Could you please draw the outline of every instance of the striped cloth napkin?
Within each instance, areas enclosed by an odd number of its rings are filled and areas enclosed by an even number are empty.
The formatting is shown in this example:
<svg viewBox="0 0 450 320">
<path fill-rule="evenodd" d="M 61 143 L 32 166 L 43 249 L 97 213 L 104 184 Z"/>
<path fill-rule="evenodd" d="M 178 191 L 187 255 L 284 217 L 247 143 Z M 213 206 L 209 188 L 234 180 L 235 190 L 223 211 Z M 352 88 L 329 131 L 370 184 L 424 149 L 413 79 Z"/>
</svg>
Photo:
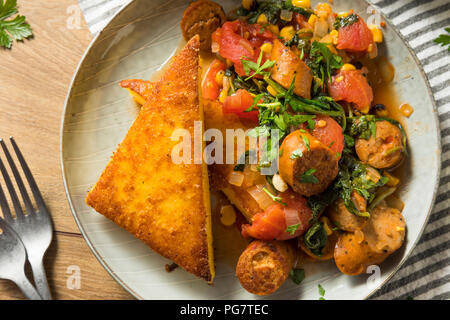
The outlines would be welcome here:
<svg viewBox="0 0 450 320">
<path fill-rule="evenodd" d="M 437 105 L 441 127 L 442 143 L 442 171 L 440 185 L 434 210 L 420 241 L 407 261 L 391 280 L 372 296 L 372 299 L 450 299 L 450 54 L 447 49 L 439 46 L 432 41 L 444 32 L 444 28 L 450 26 L 450 0 L 371 0 L 372 4 L 386 15 L 400 31 L 414 50 L 422 64 L 429 80 Z M 78 0 L 91 32 L 94 34 L 100 31 L 107 23 L 112 15 L 130 0 Z"/>
</svg>

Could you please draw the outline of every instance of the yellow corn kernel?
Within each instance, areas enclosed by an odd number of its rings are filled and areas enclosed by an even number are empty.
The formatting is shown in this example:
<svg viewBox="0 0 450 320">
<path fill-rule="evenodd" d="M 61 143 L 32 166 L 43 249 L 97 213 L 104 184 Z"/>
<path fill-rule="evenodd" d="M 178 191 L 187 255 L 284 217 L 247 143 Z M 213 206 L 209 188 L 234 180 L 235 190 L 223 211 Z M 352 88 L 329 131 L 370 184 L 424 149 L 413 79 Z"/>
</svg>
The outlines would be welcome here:
<svg viewBox="0 0 450 320">
<path fill-rule="evenodd" d="M 368 26 L 372 33 L 373 38 L 374 42 L 378 43 L 382 43 L 383 41 L 383 34 L 381 29 L 377 26 L 372 24 Z"/>
<path fill-rule="evenodd" d="M 327 235 L 328 236 L 332 234 L 333 232 L 332 228 L 329 226 L 331 225 L 329 219 L 327 217 L 323 216 L 320 219 L 320 220 L 323 224 L 324 230 L 326 231 Z"/>
<path fill-rule="evenodd" d="M 276 90 L 272 87 L 269 85 L 268 87 L 267 85 L 267 90 L 272 96 L 276 96 L 278 94 Z"/>
<path fill-rule="evenodd" d="M 233 63 L 231 60 L 227 59 L 226 58 L 226 63 L 227 67 L 230 67 L 234 64 Z"/>
<path fill-rule="evenodd" d="M 330 34 L 332 41 L 333 44 L 336 45 L 338 44 L 338 34 L 339 34 L 337 30 L 332 30 L 330 33 Z"/>
<path fill-rule="evenodd" d="M 343 76 L 339 76 L 339 77 L 335 79 L 335 82 L 339 82 L 338 83 L 344 80 L 344 77 Z"/>
<path fill-rule="evenodd" d="M 257 19 L 257 24 L 263 25 L 268 23 L 268 20 L 265 14 L 260 14 Z"/>
<path fill-rule="evenodd" d="M 356 70 L 356 67 L 354 65 L 347 63 L 343 65 L 341 69 L 343 71 L 349 71 Z"/>
<path fill-rule="evenodd" d="M 250 10 L 253 4 L 253 0 L 242 0 L 242 7 L 248 10 Z"/>
<path fill-rule="evenodd" d="M 400 111 L 404 116 L 409 118 L 412 114 L 414 111 L 414 109 L 407 103 L 405 103 L 401 105 L 399 109 L 400 109 Z"/>
<path fill-rule="evenodd" d="M 292 0 L 292 4 L 297 7 L 308 8 L 310 8 L 311 4 L 310 5 L 310 0 Z"/>
<path fill-rule="evenodd" d="M 228 90 L 221 90 L 219 97 L 219 102 L 224 103 L 226 98 L 227 98 L 228 94 L 228 92 L 227 92 Z"/>
<path fill-rule="evenodd" d="M 291 40 L 294 36 L 295 34 L 295 30 L 293 26 L 286 26 L 288 27 L 284 27 L 280 32 L 280 36 L 286 41 L 287 41 Z"/>
<path fill-rule="evenodd" d="M 272 52 L 273 46 L 271 43 L 264 43 L 260 48 L 262 52 L 270 54 Z"/>
<path fill-rule="evenodd" d="M 338 17 L 343 18 L 347 17 L 349 14 L 348 12 L 340 12 L 342 13 L 338 13 Z"/>
<path fill-rule="evenodd" d="M 220 71 L 216 73 L 215 79 L 216 83 L 220 86 L 223 86 L 223 80 L 225 71 L 221 70 Z"/>
<path fill-rule="evenodd" d="M 317 16 L 313 14 L 312 14 L 308 20 L 308 24 L 309 24 L 313 27 L 314 27 L 315 23 L 317 20 Z"/>
<path fill-rule="evenodd" d="M 388 117 L 389 115 L 389 114 L 388 110 L 384 109 L 377 109 L 376 111 L 376 115 L 379 117 Z"/>
<path fill-rule="evenodd" d="M 250 35 L 251 34 L 247 31 L 245 32 L 244 33 L 244 37 L 245 39 L 249 39 Z"/>
<path fill-rule="evenodd" d="M 147 102 L 146 101 L 141 95 L 134 91 L 129 88 L 127 88 L 127 89 L 130 93 L 134 99 L 138 104 L 143 105 Z"/>
<path fill-rule="evenodd" d="M 267 26 L 267 29 L 273 33 L 275 35 L 279 35 L 280 31 L 278 25 L 269 24 L 271 25 Z"/>
<path fill-rule="evenodd" d="M 327 123 L 325 120 L 319 120 L 317 123 L 317 127 L 322 128 L 326 127 Z"/>
<path fill-rule="evenodd" d="M 370 110 L 370 106 L 366 106 L 368 107 L 363 107 L 365 108 L 358 110 L 363 114 L 368 114 Z"/>
<path fill-rule="evenodd" d="M 330 14 L 332 13 L 332 9 L 331 6 L 327 3 L 319 3 L 316 7 L 315 12 L 317 16 L 323 18 L 327 19 Z"/>
<path fill-rule="evenodd" d="M 405 228 L 403 227 L 398 227 L 397 225 L 396 230 L 396 231 L 400 232 L 405 230 Z"/>
<path fill-rule="evenodd" d="M 236 221 L 236 213 L 234 208 L 230 205 L 227 205 L 222 207 L 220 212 L 221 214 L 221 223 L 226 226 L 232 226 Z"/>
<path fill-rule="evenodd" d="M 399 179 L 393 176 L 387 172 L 383 172 L 385 173 L 383 175 L 388 178 L 386 185 L 390 187 L 394 187 L 398 185 L 400 181 Z"/>
</svg>

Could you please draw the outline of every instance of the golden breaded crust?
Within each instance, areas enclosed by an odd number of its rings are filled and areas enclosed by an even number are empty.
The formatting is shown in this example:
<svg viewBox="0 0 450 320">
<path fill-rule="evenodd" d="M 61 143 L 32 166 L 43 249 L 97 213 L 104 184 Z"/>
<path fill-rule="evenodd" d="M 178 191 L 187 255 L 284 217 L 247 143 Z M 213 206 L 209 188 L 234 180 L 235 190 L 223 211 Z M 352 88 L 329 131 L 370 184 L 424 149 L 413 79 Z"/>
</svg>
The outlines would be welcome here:
<svg viewBox="0 0 450 320">
<path fill-rule="evenodd" d="M 202 106 L 199 102 L 199 38 L 195 36 L 173 60 L 171 65 L 160 81 L 155 83 L 153 93 L 140 112 L 125 138 L 116 151 L 97 183 L 87 196 L 86 203 L 131 233 L 161 255 L 173 261 L 188 272 L 211 282 L 214 276 L 214 270 L 208 178 L 206 165 L 180 165 L 174 164 L 171 158 L 172 148 L 180 142 L 170 140 L 173 130 L 180 128 L 189 130 L 192 137 L 191 142 L 193 151 L 194 121 L 203 121 Z"/>
</svg>

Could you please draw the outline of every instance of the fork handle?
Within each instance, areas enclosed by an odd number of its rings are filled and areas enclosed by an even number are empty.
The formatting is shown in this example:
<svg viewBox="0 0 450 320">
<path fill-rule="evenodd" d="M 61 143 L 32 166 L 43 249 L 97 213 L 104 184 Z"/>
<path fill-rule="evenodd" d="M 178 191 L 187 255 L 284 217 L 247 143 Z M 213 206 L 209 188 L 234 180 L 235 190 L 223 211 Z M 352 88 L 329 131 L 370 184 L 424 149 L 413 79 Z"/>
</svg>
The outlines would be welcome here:
<svg viewBox="0 0 450 320">
<path fill-rule="evenodd" d="M 25 275 L 23 272 L 19 279 L 13 280 L 25 296 L 27 298 L 31 300 L 42 300 L 41 296 L 39 294 Z"/>
<path fill-rule="evenodd" d="M 44 267 L 42 261 L 37 262 L 35 261 L 31 261 L 30 259 L 30 263 L 32 267 L 34 281 L 37 289 L 39 293 L 43 300 L 50 300 L 52 299 L 47 279 Z"/>
</svg>

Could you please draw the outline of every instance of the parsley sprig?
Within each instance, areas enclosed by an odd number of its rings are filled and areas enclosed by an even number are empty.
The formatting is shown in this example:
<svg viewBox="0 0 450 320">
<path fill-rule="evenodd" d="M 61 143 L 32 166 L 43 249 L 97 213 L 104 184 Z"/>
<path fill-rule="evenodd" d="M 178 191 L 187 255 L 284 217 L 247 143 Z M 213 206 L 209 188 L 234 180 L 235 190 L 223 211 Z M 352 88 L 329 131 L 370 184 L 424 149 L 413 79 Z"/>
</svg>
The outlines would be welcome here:
<svg viewBox="0 0 450 320">
<path fill-rule="evenodd" d="M 450 27 L 446 28 L 445 27 L 445 31 L 449 34 L 443 34 L 439 35 L 439 37 L 434 40 L 434 42 L 439 44 L 444 47 L 447 46 L 448 46 L 448 51 L 450 52 Z"/>
<path fill-rule="evenodd" d="M 25 20 L 25 16 L 17 15 L 18 11 L 17 6 L 17 0 L 0 0 L 0 46 L 7 48 L 11 48 L 13 40 L 20 41 L 24 39 L 32 36 L 32 31 L 30 26 Z M 11 18 L 15 15 L 16 15 L 14 18 Z"/>
<path fill-rule="evenodd" d="M 270 71 L 265 70 L 273 67 L 275 63 L 274 61 L 266 60 L 262 65 L 263 51 L 261 51 L 259 56 L 256 62 L 249 60 L 245 60 L 251 58 L 245 57 L 245 59 L 241 59 L 243 66 L 246 75 L 250 75 L 244 80 L 247 81 L 251 79 L 257 75 L 268 76 L 270 76 Z M 253 75 L 250 71 L 254 71 Z"/>
</svg>

